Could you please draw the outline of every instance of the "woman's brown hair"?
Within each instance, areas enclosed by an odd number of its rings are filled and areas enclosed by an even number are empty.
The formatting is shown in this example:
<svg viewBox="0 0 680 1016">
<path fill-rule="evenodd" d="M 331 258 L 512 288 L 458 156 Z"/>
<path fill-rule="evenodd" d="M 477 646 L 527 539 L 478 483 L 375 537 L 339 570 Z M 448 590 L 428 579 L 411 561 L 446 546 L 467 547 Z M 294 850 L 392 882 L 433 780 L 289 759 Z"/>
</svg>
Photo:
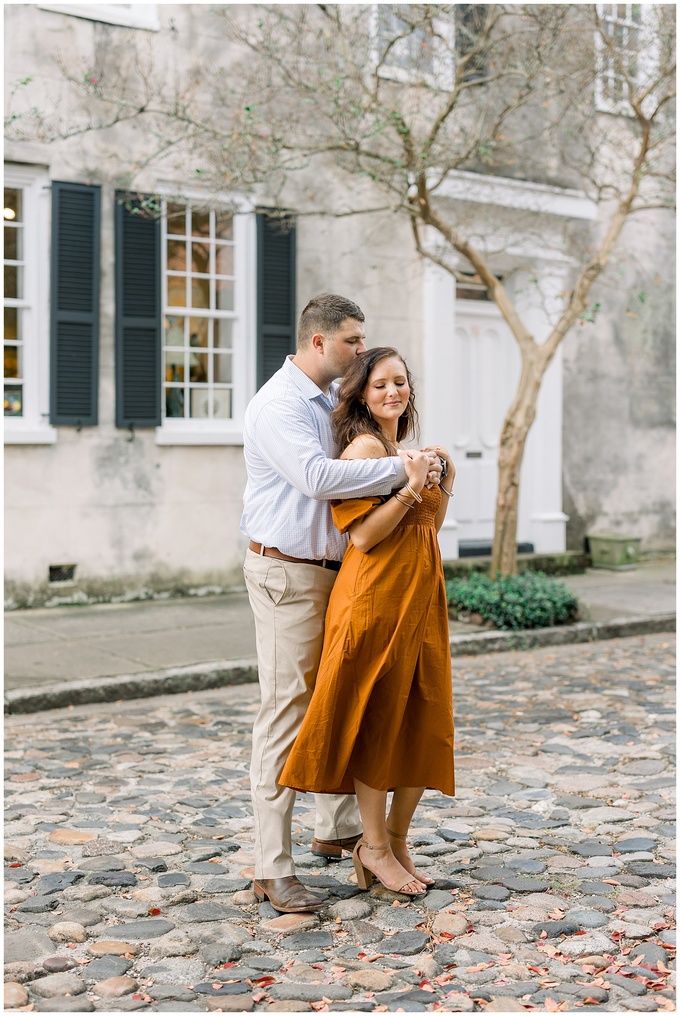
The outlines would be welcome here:
<svg viewBox="0 0 680 1016">
<path fill-rule="evenodd" d="M 410 390 L 407 406 L 404 412 L 399 418 L 397 426 L 397 441 L 416 435 L 418 416 L 415 407 L 415 398 L 413 378 L 401 354 L 393 347 L 375 347 L 357 356 L 341 382 L 338 393 L 338 404 L 331 414 L 331 423 L 335 440 L 341 453 L 358 435 L 367 434 L 375 436 L 383 445 L 389 455 L 395 454 L 395 448 L 384 436 L 378 424 L 372 417 L 363 400 L 363 396 L 371 373 L 376 365 L 383 359 L 395 357 L 403 363 Z"/>
</svg>

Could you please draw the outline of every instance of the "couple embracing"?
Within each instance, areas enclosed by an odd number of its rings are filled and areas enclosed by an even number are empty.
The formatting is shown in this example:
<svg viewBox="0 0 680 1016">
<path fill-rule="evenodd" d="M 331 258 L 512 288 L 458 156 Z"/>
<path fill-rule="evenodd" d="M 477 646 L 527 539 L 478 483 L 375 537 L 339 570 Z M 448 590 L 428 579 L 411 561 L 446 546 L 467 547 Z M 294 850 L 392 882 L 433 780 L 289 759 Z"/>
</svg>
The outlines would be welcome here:
<svg viewBox="0 0 680 1016">
<path fill-rule="evenodd" d="M 411 374 L 399 353 L 388 346 L 366 350 L 363 312 L 354 302 L 332 293 L 312 298 L 299 319 L 296 352 L 260 390 L 248 406 L 243 436 L 247 475 L 241 530 L 250 540 L 243 571 L 255 619 L 261 703 L 253 733 L 251 776 L 255 845 L 255 894 L 281 912 L 307 912 L 324 904 L 295 877 L 291 824 L 296 790 L 316 793 L 316 823 L 312 851 L 333 861 L 353 854 L 359 887 L 367 889 L 375 876 L 387 889 L 421 896 L 433 881 L 414 867 L 405 840 L 412 817 L 425 787 L 454 794 L 451 669 L 444 579 L 437 539 L 451 496 L 455 470 L 447 451 L 440 446 L 418 451 L 401 448 L 401 442 L 415 435 L 417 420 Z M 388 815 L 387 793 L 393 791 Z"/>
</svg>

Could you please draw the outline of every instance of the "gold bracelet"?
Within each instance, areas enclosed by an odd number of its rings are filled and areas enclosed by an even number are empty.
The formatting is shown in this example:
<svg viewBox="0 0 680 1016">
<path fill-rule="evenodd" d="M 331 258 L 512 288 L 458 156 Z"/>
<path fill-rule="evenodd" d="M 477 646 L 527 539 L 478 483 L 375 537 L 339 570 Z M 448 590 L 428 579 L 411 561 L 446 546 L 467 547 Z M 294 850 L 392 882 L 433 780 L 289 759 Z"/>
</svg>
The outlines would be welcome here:
<svg viewBox="0 0 680 1016">
<path fill-rule="evenodd" d="M 421 495 L 412 488 L 409 483 L 406 483 L 405 487 L 407 491 L 418 503 L 422 503 L 422 499 Z"/>
<path fill-rule="evenodd" d="M 394 496 L 396 500 L 397 500 L 403 505 L 408 508 L 412 508 L 414 505 L 411 503 L 405 501 L 404 502 L 397 492 Z"/>
<path fill-rule="evenodd" d="M 447 489 L 440 485 L 440 490 L 449 497 L 450 500 L 453 496 L 453 491 L 448 491 Z"/>
</svg>

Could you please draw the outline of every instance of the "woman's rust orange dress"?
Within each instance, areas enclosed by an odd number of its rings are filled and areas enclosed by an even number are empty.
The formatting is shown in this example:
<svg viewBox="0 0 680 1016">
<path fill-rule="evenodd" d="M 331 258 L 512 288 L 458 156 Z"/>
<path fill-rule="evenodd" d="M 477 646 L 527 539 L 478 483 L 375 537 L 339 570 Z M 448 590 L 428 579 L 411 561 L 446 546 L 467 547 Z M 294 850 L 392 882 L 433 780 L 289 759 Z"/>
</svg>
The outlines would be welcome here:
<svg viewBox="0 0 680 1016">
<path fill-rule="evenodd" d="M 324 646 L 313 696 L 300 730 L 278 782 L 297 790 L 327 793 L 354 793 L 353 777 L 376 790 L 390 790 L 396 787 L 428 787 L 452 796 L 454 789 L 452 684 L 447 609 L 443 571 L 434 522 L 442 494 L 437 488 L 422 491 L 423 502 L 410 509 L 392 533 L 366 554 L 349 545 L 330 598 L 326 618 Z M 334 524 L 344 533 L 354 521 L 367 515 L 383 499 L 374 497 L 332 503 Z"/>
</svg>

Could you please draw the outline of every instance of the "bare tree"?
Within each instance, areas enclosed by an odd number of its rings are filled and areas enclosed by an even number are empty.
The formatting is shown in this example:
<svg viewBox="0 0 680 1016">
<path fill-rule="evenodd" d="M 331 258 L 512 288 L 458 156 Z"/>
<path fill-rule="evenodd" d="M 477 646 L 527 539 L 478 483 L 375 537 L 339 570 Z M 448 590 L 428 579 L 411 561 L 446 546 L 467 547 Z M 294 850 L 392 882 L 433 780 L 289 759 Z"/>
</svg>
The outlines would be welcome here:
<svg viewBox="0 0 680 1016">
<path fill-rule="evenodd" d="M 471 271 L 498 306 L 517 343 L 521 361 L 519 382 L 503 423 L 499 448 L 497 503 L 491 573 L 515 572 L 520 469 L 543 378 L 563 339 L 580 320 L 592 319 L 591 289 L 611 261 L 625 224 L 634 213 L 673 206 L 675 19 L 671 5 L 629 5 L 628 20 L 598 13 L 596 5 L 468 5 L 420 4 L 335 5 L 331 4 L 215 7 L 221 37 L 230 41 L 228 60 L 215 59 L 181 77 L 154 74 L 142 60 L 107 77 L 98 66 L 71 74 L 87 91 L 86 118 L 75 116 L 69 126 L 45 116 L 15 121 L 13 129 L 57 137 L 143 118 L 150 141 L 146 163 L 173 152 L 199 160 L 203 177 L 215 187 L 249 187 L 263 180 L 284 209 L 289 180 L 333 165 L 362 185 L 331 197 L 327 206 L 298 207 L 299 213 L 356 214 L 381 209 L 407 218 L 417 252 L 455 277 L 468 279 Z M 571 234 L 572 278 L 561 294 L 545 294 L 548 325 L 544 334 L 532 335 L 497 264 L 498 252 L 461 204 L 446 198 L 447 181 L 459 170 L 524 179 L 580 190 L 598 204 L 599 216 L 591 235 Z M 501 225 L 497 219 L 487 225 L 489 237 Z M 517 215 L 507 228 L 518 228 Z"/>
</svg>

